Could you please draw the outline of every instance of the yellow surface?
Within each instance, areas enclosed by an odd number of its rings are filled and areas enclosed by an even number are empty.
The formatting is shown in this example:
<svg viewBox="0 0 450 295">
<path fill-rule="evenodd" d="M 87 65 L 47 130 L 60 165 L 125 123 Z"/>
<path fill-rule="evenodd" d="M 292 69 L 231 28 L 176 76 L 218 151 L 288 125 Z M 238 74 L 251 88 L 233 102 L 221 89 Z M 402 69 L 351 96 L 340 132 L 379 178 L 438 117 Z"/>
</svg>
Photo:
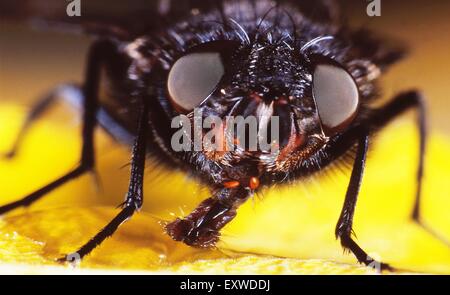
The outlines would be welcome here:
<svg viewBox="0 0 450 295">
<path fill-rule="evenodd" d="M 118 272 L 141 273 L 208 273 L 327 274 L 372 273 L 364 267 L 357 265 L 352 255 L 343 254 L 340 245 L 334 238 L 334 227 L 341 208 L 349 175 L 348 169 L 332 169 L 318 176 L 289 187 L 276 187 L 260 194 L 241 208 L 237 218 L 223 230 L 223 238 L 217 251 L 196 250 L 172 241 L 162 232 L 161 221 L 171 220 L 188 212 L 207 196 L 208 192 L 180 173 L 168 171 L 150 164 L 146 172 L 145 205 L 142 211 L 121 227 L 117 233 L 83 261 L 79 267 L 60 266 L 53 261 L 63 254 L 74 251 L 107 223 L 118 211 L 113 208 L 122 201 L 127 188 L 129 167 L 120 168 L 130 160 L 126 149 L 113 142 L 98 131 L 97 142 L 98 170 L 102 180 L 98 193 L 91 177 L 85 176 L 55 191 L 29 209 L 20 209 L 0 219 L 0 273 L 91 273 Z M 359 244 L 373 256 L 402 269 L 414 272 L 439 273 L 450 273 L 450 249 L 410 222 L 408 218 L 413 202 L 415 173 L 417 161 L 417 135 L 410 121 L 406 119 L 395 123 L 374 139 L 355 217 L 355 229 Z M 38 188 L 73 168 L 77 162 L 80 143 L 76 124 L 50 116 L 36 124 L 26 139 L 18 157 L 11 161 L 0 160 L 0 204 L 12 201 Z M 450 221 L 448 217 L 450 189 L 448 182 L 450 178 L 450 139 L 432 133 L 427 160 L 423 209 L 426 222 L 444 236 L 450 239 Z M 6 151 L 11 144 L 26 111 L 15 106 L 2 104 L 0 108 L 0 151 Z"/>
</svg>

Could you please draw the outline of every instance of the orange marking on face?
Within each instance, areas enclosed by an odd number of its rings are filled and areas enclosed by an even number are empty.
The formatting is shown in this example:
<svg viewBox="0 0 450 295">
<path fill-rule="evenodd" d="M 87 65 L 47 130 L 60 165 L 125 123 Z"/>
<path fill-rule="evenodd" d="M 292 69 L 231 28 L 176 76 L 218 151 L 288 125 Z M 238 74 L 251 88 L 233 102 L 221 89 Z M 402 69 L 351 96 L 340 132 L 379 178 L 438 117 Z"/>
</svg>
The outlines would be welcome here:
<svg viewBox="0 0 450 295">
<path fill-rule="evenodd" d="M 258 188 L 260 184 L 260 182 L 258 178 L 256 177 L 251 177 L 249 181 L 249 185 L 250 189 L 254 190 Z"/>
<path fill-rule="evenodd" d="M 238 181 L 228 181 L 230 182 L 226 182 L 222 185 L 224 185 L 224 187 L 229 189 L 231 188 L 235 188 L 241 185 L 240 184 Z"/>
</svg>

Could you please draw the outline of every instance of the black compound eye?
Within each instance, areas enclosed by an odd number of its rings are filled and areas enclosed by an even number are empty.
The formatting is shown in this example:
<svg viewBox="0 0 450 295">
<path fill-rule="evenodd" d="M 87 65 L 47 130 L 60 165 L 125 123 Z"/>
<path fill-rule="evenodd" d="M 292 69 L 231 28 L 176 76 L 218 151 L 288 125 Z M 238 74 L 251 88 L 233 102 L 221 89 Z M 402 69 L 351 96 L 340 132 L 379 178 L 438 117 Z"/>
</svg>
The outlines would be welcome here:
<svg viewBox="0 0 450 295">
<path fill-rule="evenodd" d="M 227 70 L 227 65 L 229 64 L 233 54 L 238 48 L 240 44 L 234 41 L 214 41 L 208 43 L 202 44 L 195 47 L 189 51 L 175 62 L 170 71 L 167 84 L 169 94 L 172 102 L 178 110 L 186 112 L 191 111 L 203 102 L 215 91 Z"/>
<path fill-rule="evenodd" d="M 356 116 L 359 104 L 359 93 L 357 85 L 352 76 L 344 69 L 338 65 L 327 63 L 320 63 L 315 66 L 313 74 L 313 94 L 324 131 L 328 135 L 332 135 L 345 130 L 350 124 Z"/>
</svg>

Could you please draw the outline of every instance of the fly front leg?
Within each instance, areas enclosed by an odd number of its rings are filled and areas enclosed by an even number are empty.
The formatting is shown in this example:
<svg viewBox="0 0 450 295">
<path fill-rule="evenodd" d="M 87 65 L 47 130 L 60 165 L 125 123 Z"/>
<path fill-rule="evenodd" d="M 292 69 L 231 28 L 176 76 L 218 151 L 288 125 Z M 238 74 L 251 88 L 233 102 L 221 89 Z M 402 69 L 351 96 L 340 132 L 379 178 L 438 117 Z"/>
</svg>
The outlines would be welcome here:
<svg viewBox="0 0 450 295">
<path fill-rule="evenodd" d="M 426 143 L 426 127 L 425 106 L 424 101 L 420 93 L 416 91 L 409 91 L 398 95 L 385 105 L 375 110 L 368 118 L 366 122 L 372 132 L 383 128 L 394 119 L 409 110 L 414 109 L 418 111 L 417 123 L 419 134 L 419 154 L 417 174 L 416 192 L 415 199 L 411 216 L 412 220 L 433 236 L 449 246 L 449 242 L 446 239 L 424 223 L 421 213 L 421 199 Z M 341 140 L 343 142 L 354 139 L 359 139 L 358 146 L 359 146 L 344 206 L 336 228 L 336 236 L 341 239 L 342 246 L 355 254 L 359 261 L 371 266 L 378 266 L 382 269 L 390 269 L 388 264 L 378 263 L 368 256 L 365 251 L 358 246 L 351 237 L 352 231 L 352 225 L 355 206 L 364 169 L 368 142 L 368 134 L 364 123 L 350 130 Z"/>
<path fill-rule="evenodd" d="M 335 231 L 336 237 L 339 238 L 344 249 L 351 251 L 355 255 L 359 262 L 378 270 L 391 270 L 392 268 L 387 264 L 376 261 L 365 252 L 352 238 L 353 230 L 353 219 L 364 171 L 366 160 L 369 141 L 369 137 L 368 133 L 363 133 L 359 139 L 358 144 L 358 148 L 354 164 L 343 207 Z"/>
<path fill-rule="evenodd" d="M 147 141 L 148 119 L 148 108 L 145 103 L 139 120 L 138 134 L 135 141 L 133 148 L 131 166 L 131 173 L 128 191 L 125 202 L 123 203 L 121 212 L 96 235 L 74 253 L 67 255 L 59 260 L 62 262 L 66 261 L 73 262 L 81 259 L 90 253 L 104 241 L 104 240 L 113 235 L 120 225 L 126 221 L 138 210 L 142 207 L 143 201 L 143 188 Z"/>
</svg>

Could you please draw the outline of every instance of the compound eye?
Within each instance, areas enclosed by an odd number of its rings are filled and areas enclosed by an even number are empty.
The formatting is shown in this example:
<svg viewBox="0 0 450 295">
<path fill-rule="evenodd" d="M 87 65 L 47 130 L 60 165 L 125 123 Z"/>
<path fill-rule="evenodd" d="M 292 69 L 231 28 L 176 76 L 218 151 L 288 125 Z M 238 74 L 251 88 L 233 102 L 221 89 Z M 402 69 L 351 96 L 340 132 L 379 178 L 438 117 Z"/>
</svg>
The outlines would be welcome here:
<svg viewBox="0 0 450 295">
<path fill-rule="evenodd" d="M 189 51 L 175 62 L 169 73 L 167 84 L 168 90 L 172 103 L 176 109 L 182 112 L 187 112 L 191 111 L 205 101 L 216 89 L 224 76 L 226 72 L 226 68 L 230 61 L 233 54 L 239 46 L 239 43 L 234 41 L 214 41 L 208 43 L 202 44 L 195 47 Z"/>
<path fill-rule="evenodd" d="M 358 109 L 359 101 L 359 92 L 356 83 L 351 75 L 344 69 L 338 65 L 324 63 L 316 65 L 313 75 L 313 96 L 315 101 L 325 134 L 329 136 L 344 131 L 351 123 L 355 117 Z"/>
</svg>

